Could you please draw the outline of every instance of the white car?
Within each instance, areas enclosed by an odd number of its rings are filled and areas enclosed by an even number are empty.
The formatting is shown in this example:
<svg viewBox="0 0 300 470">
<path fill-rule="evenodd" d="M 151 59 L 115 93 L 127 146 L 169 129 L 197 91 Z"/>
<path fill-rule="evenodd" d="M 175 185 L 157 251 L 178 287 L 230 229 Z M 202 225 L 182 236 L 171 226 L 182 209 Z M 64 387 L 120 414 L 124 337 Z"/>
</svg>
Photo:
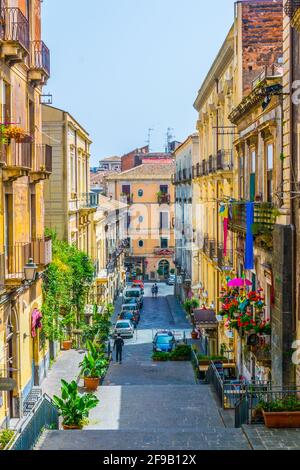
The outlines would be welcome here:
<svg viewBox="0 0 300 470">
<path fill-rule="evenodd" d="M 113 333 L 114 336 L 117 336 L 119 333 L 122 337 L 126 337 L 133 338 L 134 334 L 134 327 L 130 320 L 118 320 L 115 326 Z"/>
</svg>

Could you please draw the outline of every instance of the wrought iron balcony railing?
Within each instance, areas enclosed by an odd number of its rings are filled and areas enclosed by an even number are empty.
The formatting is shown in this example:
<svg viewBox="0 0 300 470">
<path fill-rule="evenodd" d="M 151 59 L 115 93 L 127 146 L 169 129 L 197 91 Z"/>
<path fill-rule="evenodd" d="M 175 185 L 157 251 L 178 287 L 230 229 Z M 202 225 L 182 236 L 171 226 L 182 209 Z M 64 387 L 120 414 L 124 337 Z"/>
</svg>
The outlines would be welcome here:
<svg viewBox="0 0 300 470">
<path fill-rule="evenodd" d="M 226 252 L 226 257 L 224 254 L 224 247 L 223 243 L 218 245 L 217 258 L 217 262 L 218 266 L 222 271 L 225 270 L 229 270 L 234 267 L 233 266 L 233 250 L 231 249 L 227 249 Z"/>
<path fill-rule="evenodd" d="M 233 154 L 231 150 L 221 150 L 217 152 L 216 163 L 216 170 L 219 171 L 229 171 L 233 169 Z"/>
<path fill-rule="evenodd" d="M 48 145 L 41 144 L 37 144 L 35 147 L 35 161 L 33 167 L 33 171 L 36 172 L 42 172 L 51 174 L 52 172 L 52 147 Z"/>
<path fill-rule="evenodd" d="M 27 19 L 23 14 L 19 8 L 6 8 L 1 8 L 0 38 L 1 41 L 6 41 L 12 43 L 16 43 L 20 45 L 24 49 L 28 52 L 30 48 L 29 29 L 29 23 Z"/>
<path fill-rule="evenodd" d="M 99 203 L 99 194 L 91 192 L 89 193 L 84 193 L 80 195 L 79 201 L 79 205 L 80 209 L 95 209 L 98 207 Z"/>
<path fill-rule="evenodd" d="M 259 203 L 254 203 L 254 221 L 253 230 L 256 236 L 257 235 L 268 232 L 271 233 L 273 229 L 276 222 L 276 212 L 273 205 L 269 203 L 263 202 Z M 230 205 L 229 218 L 229 227 L 231 231 L 236 232 L 246 233 L 246 202 L 235 202 Z"/>
<path fill-rule="evenodd" d="M 39 70 L 43 71 L 49 78 L 50 74 L 50 52 L 48 48 L 43 41 L 32 41 L 31 44 L 31 56 L 30 65 L 32 69 Z"/>
<path fill-rule="evenodd" d="M 10 167 L 18 167 L 30 169 L 32 168 L 32 142 L 18 142 L 13 139 L 8 143 L 0 143 L 0 160 L 5 166 Z"/>
<path fill-rule="evenodd" d="M 5 246 L 0 255 L 0 283 L 3 285 L 8 284 L 11 282 L 22 282 L 25 278 L 25 274 L 24 267 L 31 257 L 38 267 L 50 265 L 52 258 L 52 241 L 50 237 L 47 237 L 43 239 L 36 239 L 30 242 L 24 243 L 16 243 L 12 245 Z"/>
<path fill-rule="evenodd" d="M 170 195 L 168 194 L 159 194 L 157 197 L 158 204 L 170 204 L 171 200 Z"/>
</svg>

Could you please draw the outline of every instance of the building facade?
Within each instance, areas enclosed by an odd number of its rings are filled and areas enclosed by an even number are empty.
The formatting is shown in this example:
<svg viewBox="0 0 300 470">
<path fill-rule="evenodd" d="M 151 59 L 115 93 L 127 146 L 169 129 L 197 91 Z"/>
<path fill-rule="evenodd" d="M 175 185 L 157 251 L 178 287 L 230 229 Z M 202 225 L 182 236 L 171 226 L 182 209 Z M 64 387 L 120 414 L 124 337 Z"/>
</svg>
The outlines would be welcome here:
<svg viewBox="0 0 300 470">
<path fill-rule="evenodd" d="M 171 177 L 174 172 L 174 166 L 173 161 L 163 164 L 158 161 L 154 163 L 145 163 L 115 176 L 108 176 L 108 195 L 117 200 L 126 202 L 129 206 L 127 222 L 129 247 L 126 262 L 127 267 L 133 277 L 139 276 L 146 280 L 165 280 L 171 272 L 175 272 L 173 259 L 175 254 L 174 227 L 174 188 L 171 182 Z"/>
<path fill-rule="evenodd" d="M 100 159 L 99 166 L 99 171 L 110 172 L 120 172 L 121 170 L 121 157 L 117 156 L 111 156 L 113 157 L 108 157 L 101 160 Z"/>
<path fill-rule="evenodd" d="M 23 415 L 28 398 L 34 386 L 40 384 L 45 376 L 49 365 L 49 350 L 40 326 L 42 298 L 42 274 L 51 260 L 51 240 L 44 237 L 44 185 L 52 171 L 51 147 L 43 144 L 42 133 L 41 97 L 43 87 L 50 75 L 50 54 L 41 37 L 41 2 L 37 0 L 27 1 L 1 1 L 0 79 L 1 145 L 0 160 L 0 264 L 1 284 L 0 299 L 0 380 L 9 381 L 9 387 L 4 391 L 0 391 L 0 426 L 7 425 L 12 418 L 20 419 Z M 33 261 L 33 270 L 29 271 Z"/>
<path fill-rule="evenodd" d="M 300 242 L 299 201 L 300 160 L 299 141 L 299 127 L 300 123 L 299 100 L 299 61 L 300 33 L 300 2 L 293 0 L 284 0 L 284 22 L 283 45 L 284 56 L 283 75 L 283 90 L 284 94 L 283 101 L 284 114 L 283 133 L 283 153 L 284 157 L 283 164 L 283 202 L 281 219 L 291 226 L 294 236 L 288 241 L 292 252 L 290 264 L 285 268 L 293 273 L 291 284 L 291 293 L 292 307 L 289 311 L 287 328 L 283 329 L 278 346 L 282 351 L 295 351 L 291 362 L 290 354 L 285 364 L 280 364 L 279 371 L 286 382 L 296 375 L 297 384 L 300 385 L 300 357 L 299 353 L 300 337 L 300 271 L 299 264 Z M 278 323 L 284 326 L 285 320 L 283 315 L 278 317 Z"/>
<path fill-rule="evenodd" d="M 199 158 L 194 168 L 193 173 L 198 192 L 194 199 L 194 203 L 199 205 L 195 229 L 198 230 L 199 266 L 199 289 L 197 294 L 202 304 L 218 312 L 221 308 L 220 292 L 228 278 L 241 273 L 237 253 L 239 249 L 234 233 L 228 230 L 227 202 L 234 198 L 235 193 L 241 185 L 239 166 L 244 165 L 244 161 L 236 156 L 235 142 L 237 134 L 236 123 L 230 121 L 229 116 L 232 112 L 252 91 L 254 81 L 265 68 L 274 64 L 278 68 L 282 62 L 282 1 L 265 0 L 261 2 L 246 0 L 236 3 L 234 23 L 209 72 L 200 89 L 194 105 L 199 114 L 197 125 L 199 136 Z M 239 362 L 240 352 L 237 339 L 225 327 L 224 322 L 220 322 L 216 332 L 210 332 L 209 345 L 209 352 L 214 353 L 222 347 L 234 352 L 237 362 Z M 252 171 L 251 193 L 255 192 L 254 176 Z"/>
<path fill-rule="evenodd" d="M 53 170 L 51 179 L 45 184 L 45 227 L 56 231 L 59 238 L 66 241 L 70 244 L 75 244 L 78 249 L 85 252 L 92 258 L 91 242 L 92 232 L 91 227 L 93 215 L 98 205 L 98 194 L 90 192 L 90 149 L 91 141 L 89 135 L 77 121 L 67 112 L 47 105 L 43 105 L 42 113 L 43 117 L 43 139 L 44 143 L 52 146 L 53 152 Z"/>
<path fill-rule="evenodd" d="M 193 163 L 198 160 L 199 150 L 199 142 L 198 133 L 188 137 L 185 142 L 178 147 L 174 153 L 176 164 L 175 174 L 172 181 L 175 185 L 175 261 L 177 272 L 175 292 L 182 302 L 193 296 L 193 288 L 199 284 L 198 271 L 198 257 L 194 255 L 194 247 L 196 247 L 196 232 L 193 220 L 197 212 L 196 205 L 196 191 L 194 191 L 193 170 Z"/>
<path fill-rule="evenodd" d="M 125 260 L 125 250 L 127 246 L 127 205 L 123 203 L 104 196 L 99 196 L 99 205 L 93 219 L 93 251 L 96 262 L 96 272 L 95 281 L 96 297 L 92 303 L 96 303 L 102 305 L 106 303 L 113 303 L 117 295 L 124 286 L 126 281 Z"/>
</svg>

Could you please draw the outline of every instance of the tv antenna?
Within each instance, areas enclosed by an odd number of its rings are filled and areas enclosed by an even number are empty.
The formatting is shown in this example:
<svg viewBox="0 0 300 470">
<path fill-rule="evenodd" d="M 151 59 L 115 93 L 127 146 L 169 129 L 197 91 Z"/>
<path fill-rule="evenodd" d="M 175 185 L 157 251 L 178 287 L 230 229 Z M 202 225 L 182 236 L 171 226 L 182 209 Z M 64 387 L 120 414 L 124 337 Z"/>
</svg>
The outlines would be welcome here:
<svg viewBox="0 0 300 470">
<path fill-rule="evenodd" d="M 148 140 L 147 138 L 146 142 L 149 148 L 149 153 L 151 150 L 151 135 L 154 131 L 156 129 L 152 128 L 149 128 L 148 131 Z"/>
<path fill-rule="evenodd" d="M 170 127 L 168 127 L 166 135 L 166 144 L 165 151 L 166 153 L 170 153 L 171 151 L 171 143 L 174 138 L 175 138 L 172 132 L 174 129 Z"/>
</svg>

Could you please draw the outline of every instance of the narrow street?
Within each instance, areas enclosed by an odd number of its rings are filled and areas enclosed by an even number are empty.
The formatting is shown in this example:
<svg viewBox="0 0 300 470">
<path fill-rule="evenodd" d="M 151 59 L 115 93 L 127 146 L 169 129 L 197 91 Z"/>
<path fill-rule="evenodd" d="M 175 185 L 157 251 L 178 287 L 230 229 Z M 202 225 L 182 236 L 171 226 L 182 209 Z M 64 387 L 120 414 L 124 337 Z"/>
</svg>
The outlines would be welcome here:
<svg viewBox="0 0 300 470">
<path fill-rule="evenodd" d="M 123 364 L 112 363 L 104 383 L 97 393 L 100 402 L 97 408 L 92 411 L 89 425 L 82 431 L 69 432 L 59 431 L 48 431 L 40 444 L 40 450 L 64 449 L 71 450 L 109 449 L 114 450 L 155 450 L 250 449 L 242 430 L 226 429 L 222 420 L 209 386 L 197 384 L 191 363 L 182 362 L 153 363 L 151 359 L 152 349 L 152 338 L 155 330 L 165 328 L 190 333 L 190 326 L 183 311 L 175 311 L 168 306 L 174 302 L 172 287 L 161 285 L 159 299 L 150 298 L 150 287 L 146 287 L 144 305 L 141 321 L 135 338 L 126 341 Z"/>
</svg>

